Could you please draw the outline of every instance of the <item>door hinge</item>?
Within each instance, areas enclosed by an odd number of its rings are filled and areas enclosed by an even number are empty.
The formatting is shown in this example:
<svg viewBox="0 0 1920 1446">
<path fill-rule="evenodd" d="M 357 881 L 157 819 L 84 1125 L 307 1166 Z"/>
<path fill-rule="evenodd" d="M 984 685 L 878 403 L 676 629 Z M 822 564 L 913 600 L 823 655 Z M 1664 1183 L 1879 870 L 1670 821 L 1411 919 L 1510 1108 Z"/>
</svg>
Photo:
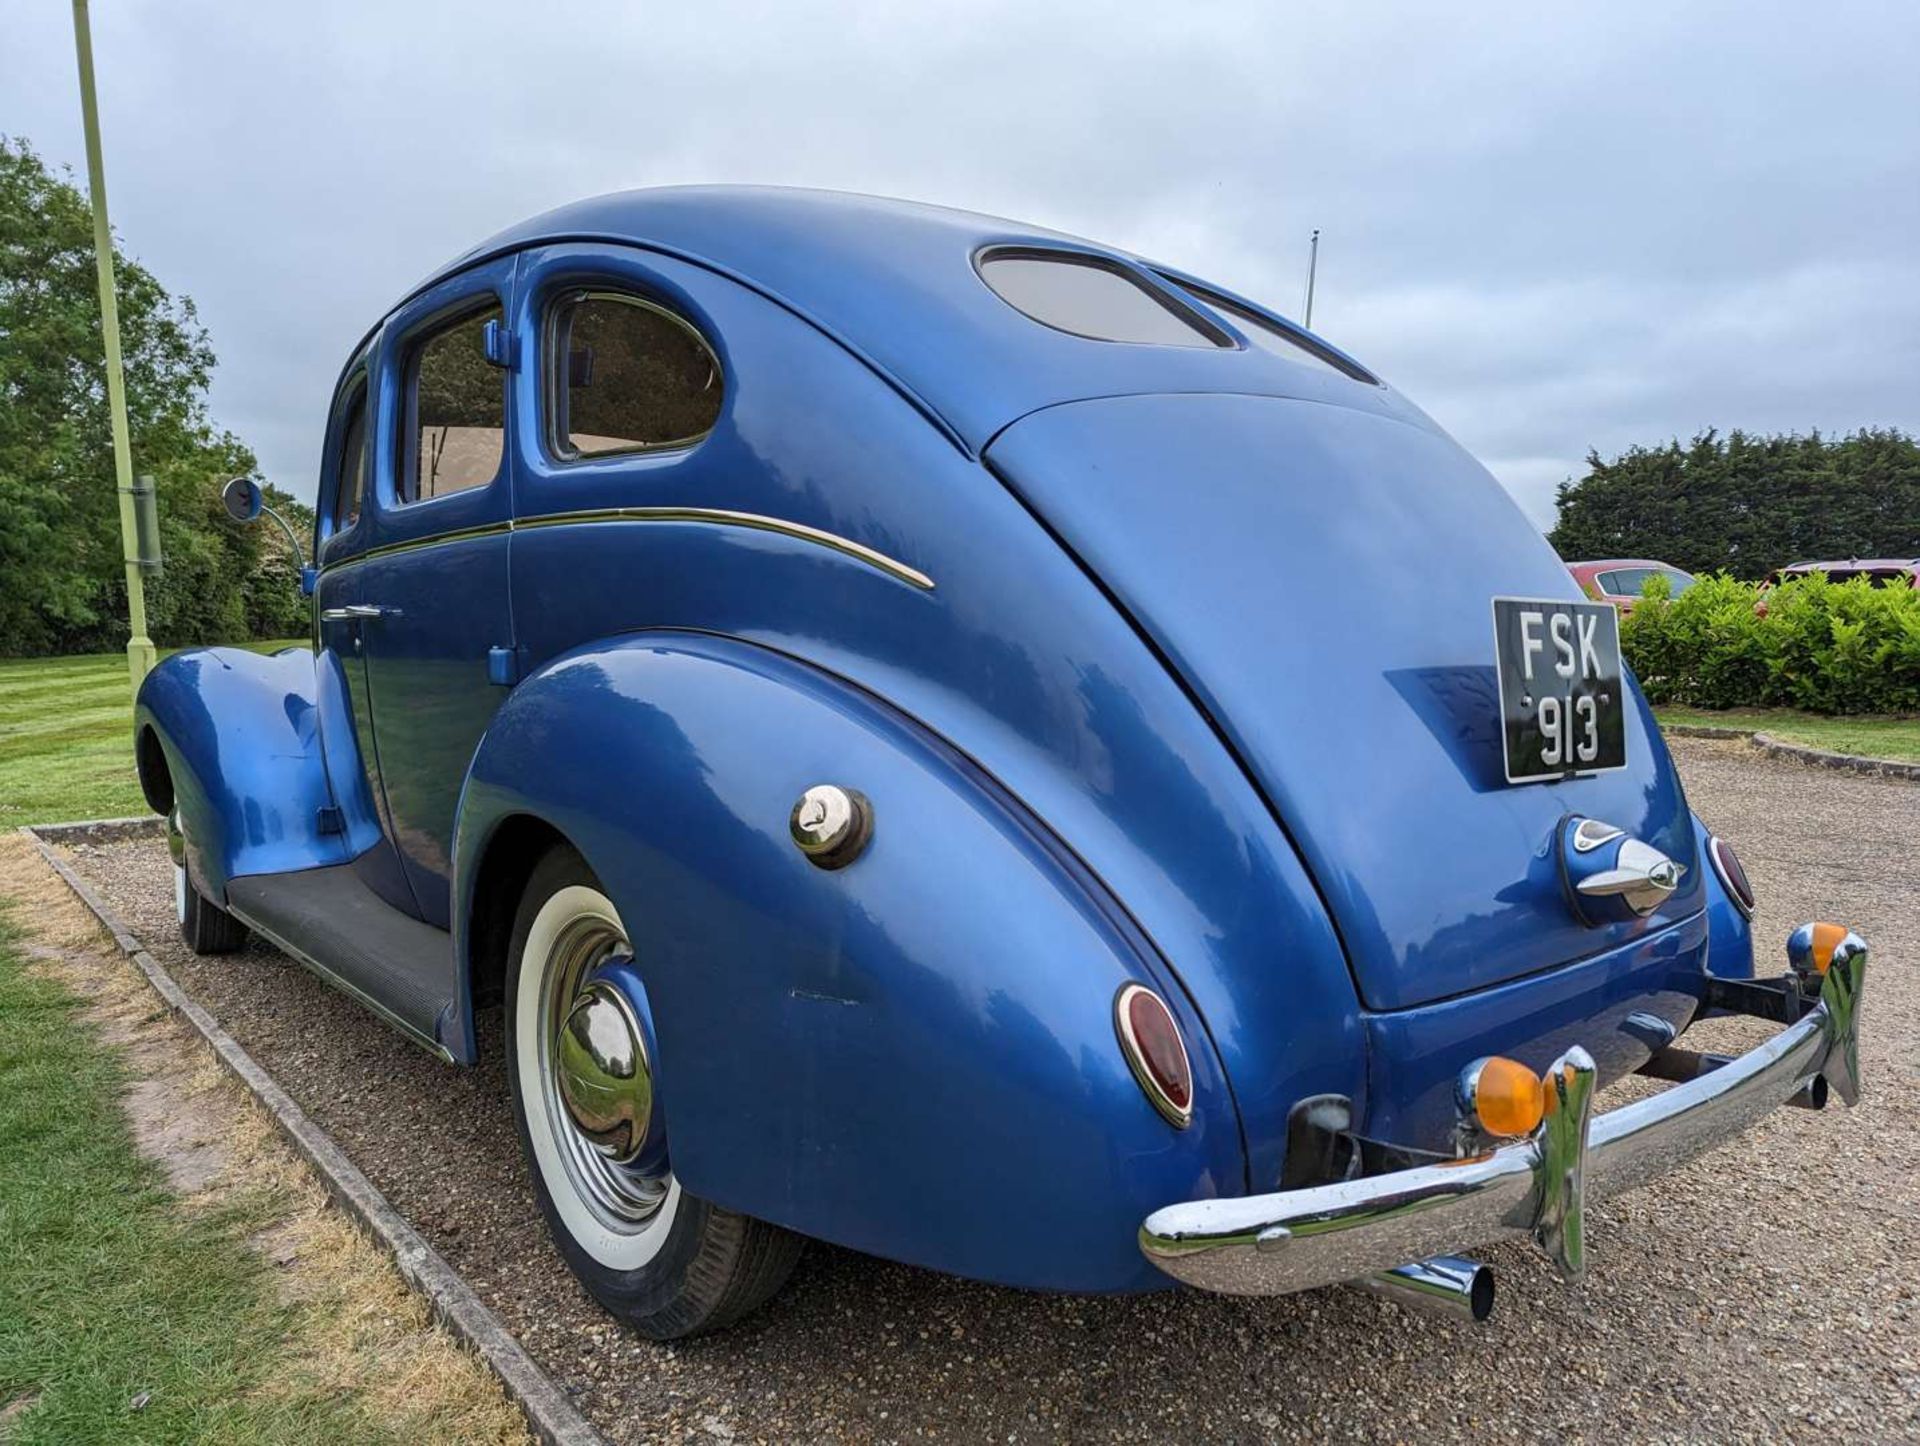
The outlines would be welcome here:
<svg viewBox="0 0 1920 1446">
<path fill-rule="evenodd" d="M 486 322 L 483 329 L 483 352 L 486 361 L 498 368 L 510 369 L 515 365 L 517 349 L 514 336 L 498 318 Z"/>
<path fill-rule="evenodd" d="M 488 649 L 488 681 L 495 686 L 512 687 L 519 681 L 519 661 L 517 649 L 511 647 L 495 646 Z"/>
</svg>

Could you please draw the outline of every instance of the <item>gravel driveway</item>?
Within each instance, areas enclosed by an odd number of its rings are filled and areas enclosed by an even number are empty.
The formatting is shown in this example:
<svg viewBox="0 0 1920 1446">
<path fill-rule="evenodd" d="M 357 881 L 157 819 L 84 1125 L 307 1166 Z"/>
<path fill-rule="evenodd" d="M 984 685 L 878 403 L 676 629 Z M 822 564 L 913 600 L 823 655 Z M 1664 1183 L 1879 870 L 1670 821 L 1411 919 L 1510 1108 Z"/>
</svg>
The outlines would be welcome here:
<svg viewBox="0 0 1920 1446">
<path fill-rule="evenodd" d="M 1560 1436 L 1567 1439 L 1920 1438 L 1920 1082 L 1919 897 L 1920 787 L 1764 760 L 1740 744 L 1673 740 L 1693 806 L 1737 845 L 1761 897 L 1757 928 L 1771 969 L 1792 923 L 1827 916 L 1853 924 L 1874 947 L 1862 1055 L 1869 1097 L 1858 1110 L 1781 1111 L 1743 1140 L 1648 1189 L 1592 1208 L 1588 1281 L 1567 1291 L 1528 1247 L 1504 1246 L 1485 1254 L 1501 1273 L 1501 1304 L 1488 1325 L 1465 1327 L 1345 1289 L 1264 1301 L 1204 1297 L 1058 1298 L 971 1284 L 825 1247 L 812 1247 L 789 1288 L 749 1323 L 718 1337 L 663 1348 L 628 1335 L 593 1307 L 558 1261 L 535 1211 L 511 1125 L 496 1019 L 481 1037 L 489 1063 L 471 1071 L 441 1065 L 271 950 L 198 960 L 177 943 L 165 849 L 157 840 L 78 849 L 70 857 L 181 982 L 272 1072 L 615 1440 L 1415 1439 Z M 1689 1033 L 1694 1047 L 1746 1048 L 1768 1028 L 1724 1020 Z"/>
</svg>

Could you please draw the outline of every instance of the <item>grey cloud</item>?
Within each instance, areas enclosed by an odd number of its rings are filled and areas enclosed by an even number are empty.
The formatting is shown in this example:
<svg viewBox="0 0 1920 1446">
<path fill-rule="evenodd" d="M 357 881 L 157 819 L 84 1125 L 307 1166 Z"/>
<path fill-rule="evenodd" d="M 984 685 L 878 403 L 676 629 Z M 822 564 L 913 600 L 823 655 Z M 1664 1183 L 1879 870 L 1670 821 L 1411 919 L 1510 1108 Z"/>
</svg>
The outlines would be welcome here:
<svg viewBox="0 0 1920 1446">
<path fill-rule="evenodd" d="M 448 256 L 525 214 L 598 190 L 689 181 L 753 181 L 838 187 L 940 201 L 1090 234 L 1179 264 L 1298 314 L 1307 230 L 1325 229 L 1318 327 L 1401 387 L 1480 455 L 1543 526 L 1556 482 L 1579 471 L 1585 452 L 1719 428 L 1920 426 L 1920 106 L 1920 15 L 1902 4 L 1540 5 L 1015 4 L 634 6 L 342 3 L 319 8 L 185 3 L 96 7 L 95 31 L 115 218 L 136 253 L 199 303 L 222 357 L 214 413 L 253 444 L 274 480 L 307 493 L 328 389 L 350 344 L 409 284 Z M 14 12 L 0 64 L 0 128 L 28 136 L 52 159 L 80 158 L 66 7 Z"/>
</svg>

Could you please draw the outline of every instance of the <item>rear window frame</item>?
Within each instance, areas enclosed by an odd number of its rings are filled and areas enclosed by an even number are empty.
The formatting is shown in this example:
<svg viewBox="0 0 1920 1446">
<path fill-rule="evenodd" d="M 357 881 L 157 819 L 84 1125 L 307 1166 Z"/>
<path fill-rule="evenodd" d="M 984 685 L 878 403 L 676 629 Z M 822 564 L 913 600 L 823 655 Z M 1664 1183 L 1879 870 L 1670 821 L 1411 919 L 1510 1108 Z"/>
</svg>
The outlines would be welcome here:
<svg viewBox="0 0 1920 1446">
<path fill-rule="evenodd" d="M 540 324 L 542 381 L 540 392 L 543 415 L 539 428 L 541 447 L 549 463 L 557 467 L 587 466 L 635 457 L 690 452 L 705 443 L 720 427 L 731 399 L 731 378 L 716 345 L 695 323 L 676 310 L 644 292 L 612 280 L 573 279 L 553 286 L 540 298 Z M 566 443 L 567 403 L 566 351 L 559 333 L 563 311 L 572 305 L 593 301 L 607 301 L 651 311 L 687 332 L 705 352 L 713 367 L 719 397 L 711 424 L 702 432 L 689 438 L 584 453 Z"/>
<path fill-rule="evenodd" d="M 1154 271 L 1108 256 L 1075 248 L 1016 243 L 986 245 L 975 252 L 971 264 L 980 281 L 1000 304 L 1025 320 L 1060 334 L 1109 345 L 1158 347 L 1194 351 L 1241 350 L 1241 342 L 1204 309 Z M 986 270 L 995 261 L 1024 260 L 1082 267 L 1107 272 L 1138 290 L 1197 335 L 1194 343 L 1146 340 L 1091 333 L 1055 324 L 1024 309 L 998 290 Z"/>
<path fill-rule="evenodd" d="M 1266 327 L 1282 340 L 1350 379 L 1376 388 L 1384 386 L 1380 379 L 1358 363 L 1301 328 L 1259 306 L 1222 289 L 1169 271 L 1157 271 L 1159 278 L 1189 296 L 1202 307 L 1220 311 L 1227 325 Z M 1248 346 L 1266 351 L 1257 340 L 1249 339 Z"/>
</svg>

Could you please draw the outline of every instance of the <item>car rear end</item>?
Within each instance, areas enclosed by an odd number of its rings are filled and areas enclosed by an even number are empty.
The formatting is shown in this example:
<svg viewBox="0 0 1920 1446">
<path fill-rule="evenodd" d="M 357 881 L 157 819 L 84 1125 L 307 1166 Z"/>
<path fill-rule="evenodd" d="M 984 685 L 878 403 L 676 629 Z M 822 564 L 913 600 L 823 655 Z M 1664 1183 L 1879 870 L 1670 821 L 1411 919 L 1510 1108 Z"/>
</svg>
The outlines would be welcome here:
<svg viewBox="0 0 1920 1446">
<path fill-rule="evenodd" d="M 1854 1025 L 1865 947 L 1842 929 L 1812 928 L 1781 977 L 1756 981 L 1746 927 L 1752 904 L 1731 849 L 1698 826 L 1645 700 L 1620 660 L 1615 609 L 1587 599 L 1497 482 L 1437 429 L 1373 411 L 1270 396 L 1170 394 L 1104 398 L 1050 408 L 1012 425 L 989 448 L 988 463 L 1098 579 L 1163 658 L 1269 802 L 1315 881 L 1352 972 L 1368 1054 L 1364 1094 L 1300 1101 L 1289 1121 L 1281 1188 L 1240 1198 L 1170 1202 L 1143 1223 L 1142 1249 L 1169 1276 L 1214 1290 L 1261 1294 L 1357 1279 L 1471 1312 L 1486 1308 L 1485 1276 L 1470 1262 L 1428 1260 L 1511 1234 L 1529 1233 L 1570 1277 L 1584 1266 L 1584 1187 L 1613 1190 L 1649 1179 L 1780 1105 L 1855 1094 Z M 1738 1061 L 1686 1053 L 1679 1035 L 1708 1010 L 1758 1015 L 1783 1026 L 1775 1041 Z M 1595 1091 L 1635 1071 L 1678 1082 L 1654 1102 L 1595 1116 Z M 1447 560 L 1408 570 L 1408 556 Z"/>
</svg>

